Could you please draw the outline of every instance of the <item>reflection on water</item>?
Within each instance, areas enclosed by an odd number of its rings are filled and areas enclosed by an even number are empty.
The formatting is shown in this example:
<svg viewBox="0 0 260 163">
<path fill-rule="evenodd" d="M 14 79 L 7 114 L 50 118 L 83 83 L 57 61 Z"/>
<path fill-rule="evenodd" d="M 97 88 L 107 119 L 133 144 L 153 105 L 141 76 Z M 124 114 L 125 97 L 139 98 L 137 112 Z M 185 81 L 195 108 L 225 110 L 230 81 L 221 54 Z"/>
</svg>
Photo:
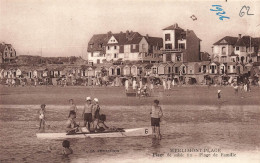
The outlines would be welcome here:
<svg viewBox="0 0 260 163">
<path fill-rule="evenodd" d="M 11 107 L 5 106 L 0 108 L 0 136 L 1 140 L 0 147 L 0 162 L 95 162 L 99 161 L 106 162 L 106 160 L 121 159 L 146 158 L 153 158 L 152 153 L 164 153 L 169 152 L 171 148 L 191 148 L 218 147 L 225 151 L 232 150 L 243 151 L 256 150 L 260 145 L 260 129 L 259 125 L 260 113 L 259 106 L 219 106 L 163 106 L 164 117 L 161 124 L 162 136 L 162 140 L 158 140 L 151 137 L 104 138 L 70 139 L 71 146 L 75 154 L 68 156 L 61 155 L 62 145 L 62 140 L 47 140 L 37 139 L 35 135 L 38 131 L 38 121 L 37 106 L 21 106 Z M 109 126 L 113 126 L 125 128 L 132 128 L 150 126 L 150 106 L 129 107 L 113 106 L 103 106 L 101 112 L 107 114 L 107 122 Z M 48 125 L 45 130 L 40 132 L 62 132 L 67 118 L 68 113 L 65 107 L 53 106 L 47 106 L 47 111 L 46 120 Z M 83 122 L 79 114 L 77 120 Z"/>
</svg>

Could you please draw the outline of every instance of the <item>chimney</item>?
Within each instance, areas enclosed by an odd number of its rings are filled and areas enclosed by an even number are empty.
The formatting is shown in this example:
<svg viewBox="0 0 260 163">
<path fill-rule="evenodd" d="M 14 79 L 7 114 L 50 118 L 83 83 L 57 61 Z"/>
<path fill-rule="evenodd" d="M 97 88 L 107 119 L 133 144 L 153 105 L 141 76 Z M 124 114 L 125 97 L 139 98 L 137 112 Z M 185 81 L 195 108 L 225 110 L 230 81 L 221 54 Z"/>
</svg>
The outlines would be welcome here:
<svg viewBox="0 0 260 163">
<path fill-rule="evenodd" d="M 238 34 L 238 38 L 241 39 L 241 34 Z"/>
<path fill-rule="evenodd" d="M 127 37 L 129 34 L 129 30 L 127 30 L 126 33 Z"/>
<path fill-rule="evenodd" d="M 174 28 L 178 28 L 178 24 L 176 22 L 174 25 Z"/>
<path fill-rule="evenodd" d="M 110 30 L 107 34 L 107 38 L 110 38 L 112 34 L 112 32 Z"/>
</svg>

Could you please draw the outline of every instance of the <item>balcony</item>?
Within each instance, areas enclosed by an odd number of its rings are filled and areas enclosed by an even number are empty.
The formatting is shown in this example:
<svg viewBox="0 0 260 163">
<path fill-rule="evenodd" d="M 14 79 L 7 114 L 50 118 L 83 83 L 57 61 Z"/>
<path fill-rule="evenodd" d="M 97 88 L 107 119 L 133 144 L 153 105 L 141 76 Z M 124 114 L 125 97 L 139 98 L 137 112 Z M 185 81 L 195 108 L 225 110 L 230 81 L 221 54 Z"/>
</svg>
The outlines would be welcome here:
<svg viewBox="0 0 260 163">
<path fill-rule="evenodd" d="M 162 49 L 163 52 L 182 52 L 182 49 Z"/>
</svg>

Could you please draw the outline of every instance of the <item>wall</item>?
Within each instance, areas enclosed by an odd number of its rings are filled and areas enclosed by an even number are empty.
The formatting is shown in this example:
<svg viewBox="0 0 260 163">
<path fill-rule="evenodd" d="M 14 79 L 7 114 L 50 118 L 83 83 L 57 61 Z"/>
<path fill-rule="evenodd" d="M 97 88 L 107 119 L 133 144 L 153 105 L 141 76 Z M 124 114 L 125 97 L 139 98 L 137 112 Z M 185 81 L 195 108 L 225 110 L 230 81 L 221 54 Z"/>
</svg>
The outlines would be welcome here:
<svg viewBox="0 0 260 163">
<path fill-rule="evenodd" d="M 145 38 L 143 37 L 139 44 L 139 52 L 147 52 L 148 54 L 148 44 Z M 144 46 L 145 47 L 142 46 L 143 44 Z"/>
<path fill-rule="evenodd" d="M 97 64 L 97 60 L 99 59 L 101 64 L 102 62 L 103 64 L 102 60 L 107 58 L 103 55 L 101 56 L 103 57 L 100 57 L 100 53 L 98 50 L 97 52 L 93 52 L 93 57 L 91 56 L 92 52 L 88 52 L 88 56 L 87 59 L 88 57 L 88 62 L 94 62 L 92 63 Z"/>
<path fill-rule="evenodd" d="M 197 62 L 199 61 L 200 49 L 200 41 L 199 39 L 193 31 L 189 30 L 187 30 L 186 37 L 187 43 L 187 47 L 186 54 L 184 54 L 188 57 L 187 58 L 185 57 L 183 58 L 184 62 Z"/>
<path fill-rule="evenodd" d="M 173 49 L 177 48 L 175 46 L 175 31 L 173 30 L 163 30 L 163 47 L 165 50 L 165 44 L 172 44 L 172 49 Z M 166 41 L 165 38 L 165 34 L 170 34 L 170 41 Z"/>
</svg>

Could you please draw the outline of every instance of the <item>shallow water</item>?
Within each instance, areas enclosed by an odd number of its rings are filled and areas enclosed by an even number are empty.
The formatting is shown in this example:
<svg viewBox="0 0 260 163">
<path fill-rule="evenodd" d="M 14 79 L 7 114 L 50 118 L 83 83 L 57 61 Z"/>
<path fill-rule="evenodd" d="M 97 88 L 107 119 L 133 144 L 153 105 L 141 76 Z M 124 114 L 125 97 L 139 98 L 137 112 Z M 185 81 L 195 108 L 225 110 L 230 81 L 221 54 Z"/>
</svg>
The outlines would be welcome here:
<svg viewBox="0 0 260 163">
<path fill-rule="evenodd" d="M 38 117 L 37 110 L 39 106 L 29 105 L 5 105 L 0 106 L 0 107 L 0 143 L 0 162 L 98 162 L 113 162 L 117 160 L 131 162 L 135 159 L 139 162 L 161 159 L 153 157 L 153 153 L 169 153 L 170 149 L 178 148 L 220 148 L 222 152 L 235 152 L 239 153 L 248 152 L 258 152 L 260 145 L 260 111 L 259 106 L 188 106 L 163 106 L 164 117 L 161 124 L 161 128 L 163 137 L 161 141 L 149 137 L 107 138 L 98 138 L 70 139 L 71 144 L 74 154 L 66 157 L 60 154 L 62 149 L 61 144 L 63 140 L 49 140 L 37 139 L 35 134 L 39 132 L 38 127 Z M 102 106 L 101 112 L 107 115 L 107 125 L 125 128 L 133 128 L 150 126 L 150 106 L 140 106 L 136 107 L 122 106 Z M 47 111 L 46 120 L 49 127 L 46 126 L 45 132 L 62 132 L 64 124 L 68 115 L 68 106 L 57 106 L 51 105 L 46 107 Z M 80 114 L 78 114 L 77 121 L 82 121 Z M 82 111 L 82 106 L 79 106 L 79 113 Z"/>
</svg>

